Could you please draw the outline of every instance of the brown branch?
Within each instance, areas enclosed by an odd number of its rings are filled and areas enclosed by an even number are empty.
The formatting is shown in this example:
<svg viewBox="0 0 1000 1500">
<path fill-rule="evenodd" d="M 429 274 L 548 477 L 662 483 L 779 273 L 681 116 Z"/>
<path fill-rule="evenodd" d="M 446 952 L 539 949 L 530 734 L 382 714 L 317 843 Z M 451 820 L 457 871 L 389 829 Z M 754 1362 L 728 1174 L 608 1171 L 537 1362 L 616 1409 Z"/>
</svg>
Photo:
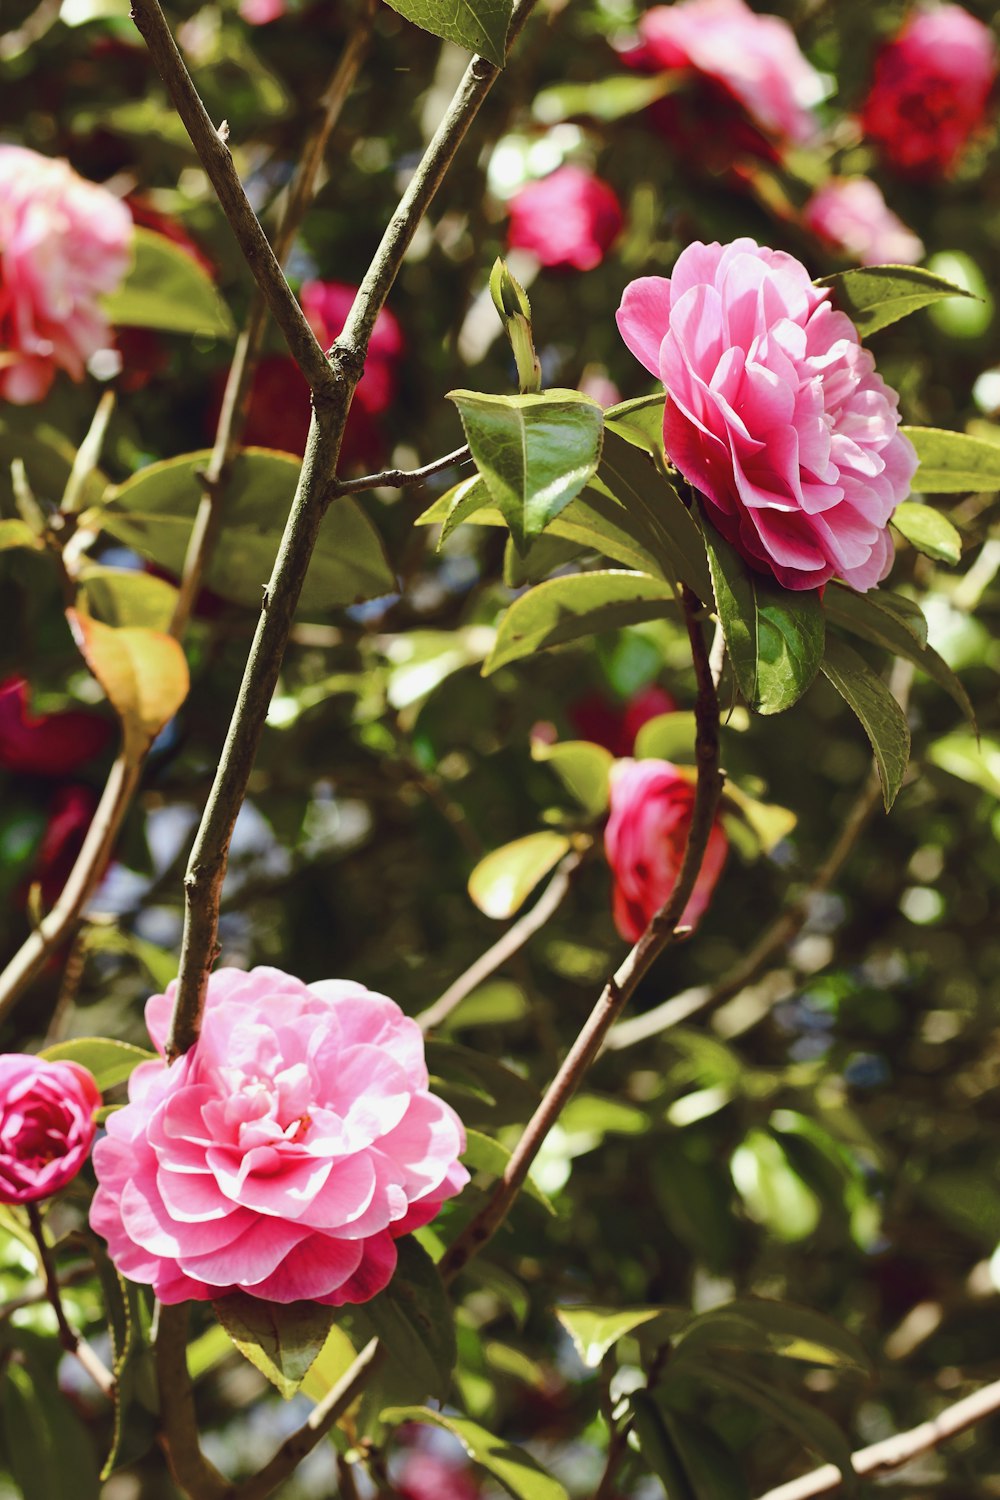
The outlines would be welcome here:
<svg viewBox="0 0 1000 1500">
<path fill-rule="evenodd" d="M 88 1343 L 69 1323 L 62 1302 L 60 1288 L 51 1251 L 46 1240 L 37 1203 L 32 1202 L 27 1205 L 30 1226 L 36 1242 L 45 1285 L 45 1295 L 55 1314 L 61 1346 L 74 1356 L 105 1396 L 112 1396 L 116 1383 L 115 1378 Z"/>
<path fill-rule="evenodd" d="M 338 494 L 352 494 L 379 487 L 400 488 L 421 483 L 428 478 L 451 467 L 467 462 L 472 457 L 467 444 L 415 470 L 390 469 L 381 472 L 338 482 L 337 489 Z"/>
<path fill-rule="evenodd" d="M 193 1500 L 229 1500 L 234 1488 L 201 1452 L 192 1386 L 187 1364 L 187 1341 L 189 1310 L 188 1304 L 168 1305 L 159 1304 L 155 1334 L 156 1371 L 160 1408 L 159 1440 L 176 1483 Z"/>
<path fill-rule="evenodd" d="M 895 1471 L 973 1426 L 1000 1412 L 1000 1379 L 946 1408 L 936 1417 L 913 1428 L 856 1451 L 852 1456 L 852 1466 L 859 1478 Z M 842 1473 L 831 1463 L 767 1492 L 759 1500 L 807 1500 L 837 1490 L 844 1482 Z"/>
</svg>

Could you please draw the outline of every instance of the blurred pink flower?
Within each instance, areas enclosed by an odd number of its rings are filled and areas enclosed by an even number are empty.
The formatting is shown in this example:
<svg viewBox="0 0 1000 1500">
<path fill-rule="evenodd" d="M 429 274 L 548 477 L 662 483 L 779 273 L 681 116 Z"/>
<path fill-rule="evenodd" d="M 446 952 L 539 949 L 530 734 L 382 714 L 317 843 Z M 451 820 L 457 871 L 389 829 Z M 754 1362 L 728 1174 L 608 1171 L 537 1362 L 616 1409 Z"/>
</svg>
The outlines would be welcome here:
<svg viewBox="0 0 1000 1500">
<path fill-rule="evenodd" d="M 0 398 L 23 404 L 43 399 L 59 368 L 76 380 L 82 379 L 88 359 L 113 343 L 109 322 L 100 305 L 99 297 L 116 289 L 128 270 L 133 224 L 126 206 L 106 190 L 78 176 L 66 161 L 48 158 L 16 145 L 0 145 Z"/>
<path fill-rule="evenodd" d="M 623 215 L 617 196 L 611 186 L 583 168 L 573 165 L 564 165 L 545 177 L 523 186 L 508 203 L 509 216 L 508 243 L 510 248 L 531 251 L 544 267 L 558 267 L 586 271 L 597 267 L 623 227 Z"/>
<path fill-rule="evenodd" d="M 410 1450 L 401 1463 L 393 1481 L 395 1492 L 403 1500 L 477 1500 L 482 1491 L 469 1464 L 450 1462 L 429 1451 Z"/>
<path fill-rule="evenodd" d="M 283 16 L 286 12 L 286 5 L 285 0 L 240 0 L 239 7 L 239 13 L 242 19 L 252 25 L 261 25 L 269 23 Z"/>
<path fill-rule="evenodd" d="M 330 980 L 308 985 L 274 968 L 257 968 L 248 973 L 226 968 L 211 975 L 201 1039 L 170 1069 L 160 1060 L 140 1065 L 131 1076 L 128 1105 L 111 1116 L 94 1156 L 99 1185 L 91 1213 L 91 1226 L 108 1240 L 110 1256 L 123 1276 L 152 1286 L 162 1302 L 212 1299 L 238 1289 L 268 1301 L 312 1300 L 334 1306 L 370 1299 L 389 1282 L 396 1265 L 395 1238 L 427 1223 L 469 1178 L 458 1158 L 465 1146 L 463 1126 L 451 1107 L 429 1093 L 421 1031 L 392 1001 L 350 981 Z M 176 987 L 151 998 L 145 1010 L 148 1028 L 158 1051 L 164 1048 Z"/>
<path fill-rule="evenodd" d="M 27 1204 L 49 1197 L 62 1189 L 79 1173 L 87 1158 L 95 1133 L 94 1113 L 102 1103 L 93 1076 L 77 1063 L 48 1061 L 28 1054 L 0 1054 L 0 1204 Z"/>
<path fill-rule="evenodd" d="M 610 782 L 610 814 L 605 833 L 605 852 L 614 877 L 613 910 L 616 927 L 623 938 L 634 943 L 672 892 L 681 869 L 694 806 L 695 788 L 693 780 L 668 761 L 621 759 L 613 765 Z M 680 919 L 680 924 L 695 927 L 707 909 L 727 857 L 728 841 L 718 821 L 710 833 L 702 867 L 691 896 Z"/>
<path fill-rule="evenodd" d="M 868 178 L 831 179 L 815 193 L 804 208 L 803 221 L 809 229 L 835 249 L 862 265 L 899 264 L 917 264 L 924 255 L 924 244 L 888 207 L 878 186 Z"/>
<path fill-rule="evenodd" d="M 663 440 L 670 460 L 707 500 L 706 515 L 754 569 L 771 573 L 786 589 L 814 589 L 836 576 L 863 592 L 887 575 L 894 554 L 887 524 L 896 505 L 905 498 L 918 462 L 911 442 L 900 432 L 896 393 L 884 384 L 848 316 L 831 308 L 829 289 L 815 288 L 805 267 L 792 256 L 740 239 L 729 245 L 694 243 L 681 253 L 671 278 L 644 277 L 627 286 L 618 315 L 618 328 L 631 351 L 667 388 Z"/>
<path fill-rule="evenodd" d="M 114 733 L 111 721 L 100 714 L 82 709 L 70 709 L 34 716 L 30 711 L 29 685 L 23 677 L 15 676 L 0 682 L 0 767 L 13 771 L 45 776 L 66 776 L 104 750 Z"/>
<path fill-rule="evenodd" d="M 956 163 L 971 134 L 982 123 L 997 70 L 997 47 L 989 28 L 958 5 L 944 5 L 934 9 L 914 12 L 896 39 L 881 49 L 876 59 L 873 83 L 861 113 L 864 133 L 880 147 L 887 161 L 900 172 L 929 176 L 946 174 Z"/>
</svg>

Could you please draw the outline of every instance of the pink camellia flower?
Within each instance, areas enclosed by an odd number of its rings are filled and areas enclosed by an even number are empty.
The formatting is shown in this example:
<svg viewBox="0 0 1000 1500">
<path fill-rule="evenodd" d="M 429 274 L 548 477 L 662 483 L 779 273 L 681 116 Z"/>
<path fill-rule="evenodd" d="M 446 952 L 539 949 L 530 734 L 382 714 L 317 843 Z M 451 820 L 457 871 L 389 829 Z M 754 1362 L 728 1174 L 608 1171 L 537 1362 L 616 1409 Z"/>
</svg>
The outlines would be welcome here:
<svg viewBox="0 0 1000 1500">
<path fill-rule="evenodd" d="M 888 207 L 880 190 L 870 179 L 858 177 L 846 179 L 832 179 L 819 189 L 808 202 L 803 213 L 803 221 L 808 228 L 833 248 L 863 265 L 915 264 L 923 258 L 924 244 Z"/>
<path fill-rule="evenodd" d="M 102 1100 L 92 1075 L 82 1066 L 70 1061 L 53 1062 L 25 1054 L 0 1054 L 0 1204 L 27 1204 L 49 1197 L 63 1188 L 78 1174 L 85 1162 L 95 1135 L 95 1113 Z"/>
<path fill-rule="evenodd" d="M 127 208 L 106 190 L 78 176 L 65 161 L 47 158 L 20 146 L 0 145 L 0 398 L 21 404 L 41 400 L 48 392 L 57 369 L 63 369 L 75 380 L 82 380 L 88 359 L 112 343 L 111 330 L 98 298 L 116 289 L 129 267 L 133 223 Z"/>
<path fill-rule="evenodd" d="M 599 265 L 623 226 L 623 214 L 616 194 L 610 185 L 581 167 L 572 164 L 562 166 L 545 177 L 524 186 L 510 199 L 508 238 L 509 247 L 531 251 L 543 266 L 588 271 Z"/>
<path fill-rule="evenodd" d="M 693 781 L 669 761 L 622 759 L 613 766 L 610 779 L 610 814 L 605 833 L 605 852 L 614 877 L 613 912 L 616 926 L 622 938 L 634 942 L 640 937 L 652 917 L 669 898 L 681 869 L 694 806 L 695 788 Z M 728 842 L 719 822 L 712 827 L 698 880 L 680 919 L 680 925 L 695 927 L 707 908 L 727 858 Z"/>
<path fill-rule="evenodd" d="M 983 122 L 989 95 L 997 72 L 997 47 L 988 27 L 954 4 L 914 13 L 895 40 L 882 48 L 877 57 L 872 87 L 862 109 L 862 125 L 866 135 L 879 145 L 887 161 L 900 172 L 934 177 L 952 170 L 973 131 Z"/>
<path fill-rule="evenodd" d="M 239 13 L 242 19 L 252 25 L 260 25 L 267 24 L 284 15 L 286 11 L 285 0 L 240 0 L 239 7 Z"/>
<path fill-rule="evenodd" d="M 689 70 L 694 77 L 712 82 L 739 104 L 753 123 L 778 141 L 804 142 L 816 132 L 816 122 L 812 108 L 822 96 L 822 80 L 801 52 L 790 25 L 775 16 L 754 13 L 742 0 L 681 0 L 677 4 L 653 6 L 641 16 L 638 27 L 639 47 L 625 59 L 647 71 Z"/>
<path fill-rule="evenodd" d="M 849 317 L 831 307 L 829 290 L 814 286 L 805 267 L 793 257 L 742 238 L 729 245 L 693 243 L 680 254 L 671 278 L 641 277 L 626 288 L 616 321 L 629 350 L 667 387 L 663 438 L 669 459 L 707 500 L 707 517 L 757 571 L 770 572 L 786 589 L 812 589 L 837 576 L 860 592 L 875 586 L 890 569 L 894 552 L 887 525 L 896 505 L 906 497 L 918 461 L 912 445 L 899 428 L 896 394 L 881 380 Z"/>
<path fill-rule="evenodd" d="M 172 1068 L 160 1060 L 139 1065 L 130 1078 L 129 1104 L 111 1116 L 93 1155 L 99 1184 L 91 1212 L 91 1226 L 108 1241 L 111 1258 L 123 1276 L 152 1286 L 162 1302 L 214 1299 L 236 1290 L 276 1303 L 308 1299 L 334 1306 L 367 1300 L 388 1284 L 396 1265 L 395 1238 L 427 1223 L 469 1178 L 458 1158 L 465 1146 L 464 1128 L 452 1109 L 430 1093 L 420 1030 L 391 1000 L 350 981 L 330 980 L 308 985 L 276 969 L 260 967 L 248 973 L 226 968 L 211 975 L 201 1038 Z M 163 1052 L 175 987 L 151 998 L 145 1010 L 149 1033 Z"/>
<path fill-rule="evenodd" d="M 23 677 L 13 676 L 0 683 L 0 766 L 8 770 L 46 776 L 62 776 L 70 774 L 105 749 L 113 733 L 112 723 L 100 714 L 80 709 L 71 709 L 35 716 L 29 709 L 29 685 Z"/>
</svg>

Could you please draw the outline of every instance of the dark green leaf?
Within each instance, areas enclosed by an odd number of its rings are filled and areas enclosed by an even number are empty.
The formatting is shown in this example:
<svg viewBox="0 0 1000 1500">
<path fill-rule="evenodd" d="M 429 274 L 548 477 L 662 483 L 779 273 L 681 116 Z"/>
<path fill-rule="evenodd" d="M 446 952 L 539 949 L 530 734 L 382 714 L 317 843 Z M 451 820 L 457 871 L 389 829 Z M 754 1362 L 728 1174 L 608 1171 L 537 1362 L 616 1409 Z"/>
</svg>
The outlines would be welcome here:
<svg viewBox="0 0 1000 1500">
<path fill-rule="evenodd" d="M 158 1054 L 131 1044 L 113 1039 L 86 1037 L 55 1044 L 43 1050 L 39 1055 L 50 1061 L 71 1061 L 82 1066 L 92 1073 L 99 1091 L 103 1092 L 128 1079 L 135 1067 L 140 1063 L 157 1059 Z"/>
<path fill-rule="evenodd" d="M 467 1145 L 461 1159 L 470 1169 L 486 1172 L 495 1177 L 502 1177 L 512 1152 L 498 1141 L 473 1129 L 466 1129 Z M 523 1185 L 525 1193 L 543 1206 L 550 1214 L 555 1215 L 556 1211 L 551 1201 L 528 1174 Z"/>
<path fill-rule="evenodd" d="M 434 1263 L 412 1236 L 406 1236 L 397 1242 L 398 1264 L 391 1282 L 383 1291 L 357 1309 L 354 1315 L 377 1335 L 388 1351 L 390 1364 L 414 1394 L 413 1399 L 431 1397 L 443 1401 L 448 1393 L 456 1357 L 455 1335 L 452 1308 Z M 393 1388 L 401 1388 L 395 1379 Z"/>
<path fill-rule="evenodd" d="M 886 811 L 890 808 L 900 788 L 909 759 L 910 733 L 905 715 L 886 685 L 856 653 L 839 639 L 831 636 L 827 641 L 821 670 L 859 719 L 870 740 L 878 768 Z"/>
<path fill-rule="evenodd" d="M 136 226 L 134 233 L 134 263 L 119 290 L 103 299 L 103 306 L 111 322 L 119 326 L 138 326 L 190 334 L 199 333 L 231 337 L 234 331 L 232 319 L 211 277 L 192 256 L 161 234 Z"/>
<path fill-rule="evenodd" d="M 513 8 L 513 0 L 450 0 L 446 6 L 434 0 L 388 0 L 392 8 L 414 24 L 445 40 L 456 43 L 471 52 L 480 54 L 498 67 L 504 67 L 506 52 L 506 41 Z"/>
<path fill-rule="evenodd" d="M 705 553 L 705 546 L 698 527 L 674 486 L 657 466 L 654 458 L 611 428 L 606 431 L 603 454 L 597 478 L 637 522 L 641 521 L 655 543 L 657 563 L 666 576 L 683 580 L 705 603 L 711 599 L 711 583 Z"/>
<path fill-rule="evenodd" d="M 518 590 L 542 581 L 555 570 L 565 568 L 568 564 L 577 560 L 585 550 L 585 546 L 556 535 L 551 527 L 543 535 L 533 539 L 523 552 L 519 552 L 512 537 L 508 537 L 503 559 L 503 582 L 509 588 Z"/>
<path fill-rule="evenodd" d="M 429 1423 L 444 1429 L 459 1440 L 472 1460 L 483 1468 L 518 1500 L 568 1500 L 567 1492 L 556 1479 L 544 1471 L 532 1456 L 514 1445 L 496 1437 L 479 1425 L 469 1420 L 423 1407 L 406 1406 L 387 1409 L 382 1414 L 383 1420 L 393 1426 L 411 1422 Z"/>
<path fill-rule="evenodd" d="M 913 617 L 899 607 L 919 608 L 910 602 L 877 589 L 864 595 L 839 585 L 832 585 L 825 593 L 824 607 L 830 621 L 913 662 L 950 695 L 974 726 L 975 714 L 966 690 L 956 675 L 939 654 L 926 644 L 926 621 L 920 612 L 924 633 L 923 644 L 914 634 L 911 622 Z"/>
<path fill-rule="evenodd" d="M 942 298 L 951 297 L 969 297 L 970 293 L 939 276 L 915 266 L 877 266 L 858 268 L 821 278 L 816 285 L 833 287 L 834 304 L 850 316 L 862 338 Z"/>
<path fill-rule="evenodd" d="M 913 483 L 914 490 L 923 493 L 958 493 L 992 491 L 1000 487 L 1000 446 L 978 437 L 941 429 L 904 426 L 902 430 L 914 444 L 920 461 Z"/>
<path fill-rule="evenodd" d="M 611 753 L 602 746 L 586 740 L 562 741 L 551 744 L 539 740 L 532 743 L 532 758 L 549 765 L 565 786 L 587 812 L 596 817 L 607 808 L 609 794 L 609 777 L 613 761 Z"/>
<path fill-rule="evenodd" d="M 14 407 L 16 415 L 6 416 L 0 412 L 0 510 L 13 517 L 14 499 L 11 478 L 11 463 L 18 458 L 24 463 L 27 480 L 37 500 L 55 505 L 60 502 L 72 469 L 75 453 L 73 446 L 57 429 L 44 423 L 33 423 L 29 414 L 30 408 Z M 107 478 L 98 470 L 93 473 L 84 485 L 84 498 L 86 506 L 98 503 L 107 485 Z"/>
<path fill-rule="evenodd" d="M 482 672 L 487 676 L 504 665 L 543 650 L 589 638 L 601 632 L 646 620 L 662 618 L 669 610 L 674 598 L 672 587 L 664 581 L 639 573 L 610 570 L 564 576 L 542 583 L 514 602 L 501 620 L 495 644 Z"/>
<path fill-rule="evenodd" d="M 139 570 L 90 565 L 80 571 L 79 580 L 86 596 L 89 610 L 106 624 L 114 626 L 132 626 L 165 632 L 171 622 L 179 591 L 165 580 Z"/>
<path fill-rule="evenodd" d="M 633 1421 L 633 1429 L 641 1455 L 649 1470 L 660 1479 L 666 1491 L 667 1500 L 709 1500 L 699 1494 L 693 1486 L 675 1445 L 672 1435 L 656 1402 L 648 1390 L 640 1389 L 631 1393 L 629 1400 Z"/>
<path fill-rule="evenodd" d="M 931 507 L 914 502 L 908 501 L 898 505 L 891 519 L 894 527 L 918 550 L 936 560 L 955 565 L 960 561 L 962 548 L 961 535 L 949 519 Z"/>
<path fill-rule="evenodd" d="M 297 1391 L 310 1367 L 323 1348 L 335 1316 L 335 1309 L 314 1302 L 304 1301 L 282 1304 L 267 1302 L 241 1292 L 235 1292 L 214 1301 L 212 1306 L 235 1346 L 276 1388 L 285 1399 L 290 1399 Z"/>
<path fill-rule="evenodd" d="M 861 1344 L 837 1322 L 807 1308 L 788 1303 L 755 1298 L 745 1298 L 721 1306 L 696 1317 L 677 1337 L 672 1363 L 695 1356 L 703 1358 L 707 1351 L 729 1350 L 773 1356 L 813 1364 L 857 1371 L 867 1376 L 870 1372 L 870 1362 Z"/>
<path fill-rule="evenodd" d="M 549 830 L 525 836 L 493 851 L 480 861 L 469 876 L 468 889 L 472 901 L 485 915 L 498 920 L 509 918 L 517 911 L 537 885 L 570 849 L 570 841 L 565 835 Z"/>
<path fill-rule="evenodd" d="M 617 1309 L 579 1305 L 555 1308 L 556 1316 L 570 1335 L 582 1361 L 590 1368 L 598 1368 L 609 1350 L 623 1337 L 639 1326 L 660 1316 L 664 1309 L 659 1306 L 652 1306 Z"/>
<path fill-rule="evenodd" d="M 448 393 L 458 408 L 472 455 L 495 504 L 502 511 L 518 549 L 524 551 L 529 539 L 541 534 L 588 482 L 597 467 L 603 440 L 603 412 L 598 403 L 578 392 L 556 390 L 512 396 L 500 396 L 457 390 Z"/>
<path fill-rule="evenodd" d="M 665 1410 L 662 1415 L 668 1433 L 688 1479 L 698 1500 L 749 1500 L 750 1490 L 739 1461 L 714 1430 L 685 1410 L 681 1416 Z"/>
<path fill-rule="evenodd" d="M 425 1046 L 428 1069 L 436 1077 L 472 1087 L 497 1115 L 496 1123 L 521 1123 L 529 1119 L 538 1105 L 539 1095 L 535 1087 L 519 1074 L 486 1053 L 451 1042 L 429 1040 Z"/>
<path fill-rule="evenodd" d="M 750 569 L 734 549 L 717 533 L 709 529 L 706 538 L 716 603 L 733 669 L 740 688 L 752 710 L 763 715 L 782 712 L 795 704 L 814 680 L 822 658 L 825 633 L 824 616 L 816 591 L 789 591 Z"/>
<path fill-rule="evenodd" d="M 86 1430 L 48 1371 L 32 1360 L 27 1364 L 8 1362 L 0 1391 L 0 1430 L 4 1460 L 24 1500 L 97 1500 L 99 1485 L 96 1458 Z"/>
<path fill-rule="evenodd" d="M 206 586 L 232 602 L 257 609 L 268 581 L 302 464 L 293 455 L 252 447 L 243 451 L 235 462 L 223 507 L 223 531 L 207 571 Z M 172 574 L 181 573 L 202 490 L 199 475 L 211 456 L 206 450 L 150 465 L 112 491 L 101 522 L 106 530 Z M 321 610 L 358 602 L 394 591 L 397 585 L 375 528 L 357 502 L 347 496 L 334 501 L 326 516 L 302 591 L 302 607 Z"/>
</svg>

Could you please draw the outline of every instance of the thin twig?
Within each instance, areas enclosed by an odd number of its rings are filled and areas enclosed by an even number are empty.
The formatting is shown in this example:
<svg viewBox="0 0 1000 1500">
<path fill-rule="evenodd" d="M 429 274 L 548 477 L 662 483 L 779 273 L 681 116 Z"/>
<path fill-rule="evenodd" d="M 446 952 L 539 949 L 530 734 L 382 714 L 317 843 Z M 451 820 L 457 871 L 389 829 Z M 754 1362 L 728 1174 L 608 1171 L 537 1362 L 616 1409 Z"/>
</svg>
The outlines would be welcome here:
<svg viewBox="0 0 1000 1500">
<path fill-rule="evenodd" d="M 83 507 L 87 482 L 95 471 L 99 462 L 107 429 L 115 404 L 115 392 L 110 390 L 102 394 L 88 432 L 76 453 L 62 499 L 60 509 L 64 515 L 73 515 Z"/>
<path fill-rule="evenodd" d="M 60 1289 L 52 1254 L 45 1237 L 38 1205 L 33 1202 L 27 1205 L 30 1226 L 37 1246 L 45 1284 L 46 1297 L 55 1312 L 61 1346 L 75 1357 L 104 1395 L 112 1396 L 116 1384 L 115 1378 L 92 1348 L 69 1323 L 62 1303 Z"/>
<path fill-rule="evenodd" d="M 467 462 L 472 458 L 467 444 L 415 470 L 390 469 L 377 473 L 337 482 L 337 494 L 352 494 L 381 487 L 392 488 L 401 488 L 421 483 L 428 478 L 451 467 Z"/>
<path fill-rule="evenodd" d="M 463 1000 L 525 945 L 530 938 L 546 924 L 568 894 L 575 874 L 584 858 L 584 853 L 574 850 L 562 860 L 536 904 L 508 928 L 506 932 L 445 990 L 439 998 L 416 1018 L 424 1034 L 442 1025 Z"/>
<path fill-rule="evenodd" d="M 979 1423 L 1000 1412 L 1000 1379 L 946 1408 L 936 1417 L 913 1428 L 856 1451 L 852 1456 L 852 1467 L 860 1478 L 894 1471 Z M 836 1490 L 845 1482 L 842 1473 L 831 1463 L 767 1492 L 759 1500 L 807 1500 Z"/>
</svg>

